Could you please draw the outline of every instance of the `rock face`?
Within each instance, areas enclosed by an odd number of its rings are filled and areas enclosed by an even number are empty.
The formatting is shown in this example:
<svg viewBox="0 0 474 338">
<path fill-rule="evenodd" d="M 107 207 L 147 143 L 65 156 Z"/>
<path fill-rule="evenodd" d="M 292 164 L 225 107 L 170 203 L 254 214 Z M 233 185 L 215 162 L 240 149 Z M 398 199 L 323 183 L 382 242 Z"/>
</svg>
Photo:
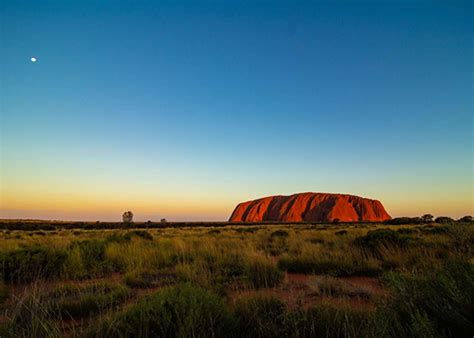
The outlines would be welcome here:
<svg viewBox="0 0 474 338">
<path fill-rule="evenodd" d="M 333 222 L 338 220 L 341 222 L 355 222 L 359 221 L 374 222 L 390 220 L 391 216 L 386 211 L 380 201 L 344 194 L 316 193 L 300 193 L 295 195 L 285 196 L 280 195 L 266 197 L 251 201 L 241 203 L 237 205 L 229 220 L 231 222 L 257 222 L 261 221 L 284 222 L 299 222 L 303 221 L 314 222 Z"/>
</svg>

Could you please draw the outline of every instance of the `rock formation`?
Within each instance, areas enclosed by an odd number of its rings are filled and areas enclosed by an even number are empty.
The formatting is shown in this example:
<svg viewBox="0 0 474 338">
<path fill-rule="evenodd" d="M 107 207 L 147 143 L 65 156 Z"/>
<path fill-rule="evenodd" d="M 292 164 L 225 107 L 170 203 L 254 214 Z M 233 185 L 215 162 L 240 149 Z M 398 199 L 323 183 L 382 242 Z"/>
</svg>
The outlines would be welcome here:
<svg viewBox="0 0 474 338">
<path fill-rule="evenodd" d="M 372 222 L 378 222 L 391 219 L 391 217 L 386 211 L 380 201 L 344 194 L 318 193 L 301 193 L 288 196 L 271 196 L 241 203 L 237 205 L 230 218 L 229 222 L 258 222 L 262 221 L 275 222 L 299 222 L 303 221 L 312 222 L 355 222 L 359 221 Z"/>
</svg>

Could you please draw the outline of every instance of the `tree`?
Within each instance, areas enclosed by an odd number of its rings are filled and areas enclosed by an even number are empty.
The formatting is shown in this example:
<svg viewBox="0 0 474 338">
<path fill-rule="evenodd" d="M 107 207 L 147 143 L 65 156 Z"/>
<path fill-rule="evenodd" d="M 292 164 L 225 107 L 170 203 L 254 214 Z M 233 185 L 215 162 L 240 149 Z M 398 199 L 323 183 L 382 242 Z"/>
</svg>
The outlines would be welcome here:
<svg viewBox="0 0 474 338">
<path fill-rule="evenodd" d="M 439 216 L 441 217 L 437 217 L 435 220 L 436 223 L 445 224 L 450 223 L 455 221 L 451 218 L 446 216 Z"/>
<path fill-rule="evenodd" d="M 464 222 L 471 222 L 473 221 L 473 217 L 471 216 L 465 216 L 461 218 L 457 221 Z"/>
<path fill-rule="evenodd" d="M 433 220 L 434 216 L 430 214 L 426 214 L 421 217 L 421 218 L 424 223 L 429 223 L 433 222 Z"/>
<path fill-rule="evenodd" d="M 162 218 L 161 221 L 161 223 L 166 223 L 167 222 L 166 218 Z"/>
<path fill-rule="evenodd" d="M 131 211 L 127 211 L 123 213 L 122 217 L 123 223 L 132 223 L 133 221 L 133 216 L 134 216 L 132 212 Z"/>
</svg>

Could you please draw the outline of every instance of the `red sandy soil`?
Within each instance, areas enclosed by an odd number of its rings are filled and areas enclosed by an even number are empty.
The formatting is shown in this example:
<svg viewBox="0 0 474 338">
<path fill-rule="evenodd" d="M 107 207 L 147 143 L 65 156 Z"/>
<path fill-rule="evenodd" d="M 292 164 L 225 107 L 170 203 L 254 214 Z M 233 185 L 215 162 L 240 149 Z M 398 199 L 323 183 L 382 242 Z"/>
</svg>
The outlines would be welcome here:
<svg viewBox="0 0 474 338">
<path fill-rule="evenodd" d="M 391 217 L 386 211 L 380 201 L 344 194 L 314 193 L 300 193 L 288 196 L 272 196 L 241 203 L 236 207 L 229 220 L 231 222 L 256 222 L 263 221 L 286 222 L 299 222 L 303 221 L 312 222 L 332 222 L 336 220 L 343 222 L 355 222 L 359 221 L 372 222 L 378 222 L 391 219 Z"/>
<path fill-rule="evenodd" d="M 386 296 L 387 292 L 382 288 L 378 279 L 373 277 L 351 277 L 337 278 L 338 281 L 351 288 L 360 288 L 371 294 L 373 299 L 369 299 L 362 297 L 342 295 L 338 296 L 324 296 L 317 293 L 309 286 L 312 278 L 316 278 L 319 276 L 300 274 L 286 273 L 285 278 L 282 284 L 276 287 L 257 290 L 237 290 L 232 293 L 230 299 L 234 301 L 242 297 L 257 295 L 264 295 L 273 296 L 285 302 L 289 307 L 294 309 L 300 306 L 307 308 L 322 302 L 339 304 L 357 308 L 374 308 L 374 298 Z"/>
</svg>

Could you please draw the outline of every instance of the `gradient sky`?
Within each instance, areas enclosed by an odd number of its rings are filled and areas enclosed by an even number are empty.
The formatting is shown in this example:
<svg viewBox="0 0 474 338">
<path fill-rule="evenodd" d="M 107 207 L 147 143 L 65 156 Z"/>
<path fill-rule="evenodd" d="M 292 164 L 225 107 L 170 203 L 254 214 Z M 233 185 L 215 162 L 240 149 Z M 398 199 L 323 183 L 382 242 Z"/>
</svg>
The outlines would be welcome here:
<svg viewBox="0 0 474 338">
<path fill-rule="evenodd" d="M 288 194 L 306 191 L 348 193 L 381 200 L 392 216 L 431 214 L 457 217 L 474 213 L 473 148 L 473 9 L 471 1 L 361 2 L 246 2 L 44 1 L 1 1 L 1 89 L 1 217 L 88 220 L 119 220 L 123 211 L 133 210 L 137 220 L 226 220 L 238 202 L 274 194 Z"/>
</svg>

